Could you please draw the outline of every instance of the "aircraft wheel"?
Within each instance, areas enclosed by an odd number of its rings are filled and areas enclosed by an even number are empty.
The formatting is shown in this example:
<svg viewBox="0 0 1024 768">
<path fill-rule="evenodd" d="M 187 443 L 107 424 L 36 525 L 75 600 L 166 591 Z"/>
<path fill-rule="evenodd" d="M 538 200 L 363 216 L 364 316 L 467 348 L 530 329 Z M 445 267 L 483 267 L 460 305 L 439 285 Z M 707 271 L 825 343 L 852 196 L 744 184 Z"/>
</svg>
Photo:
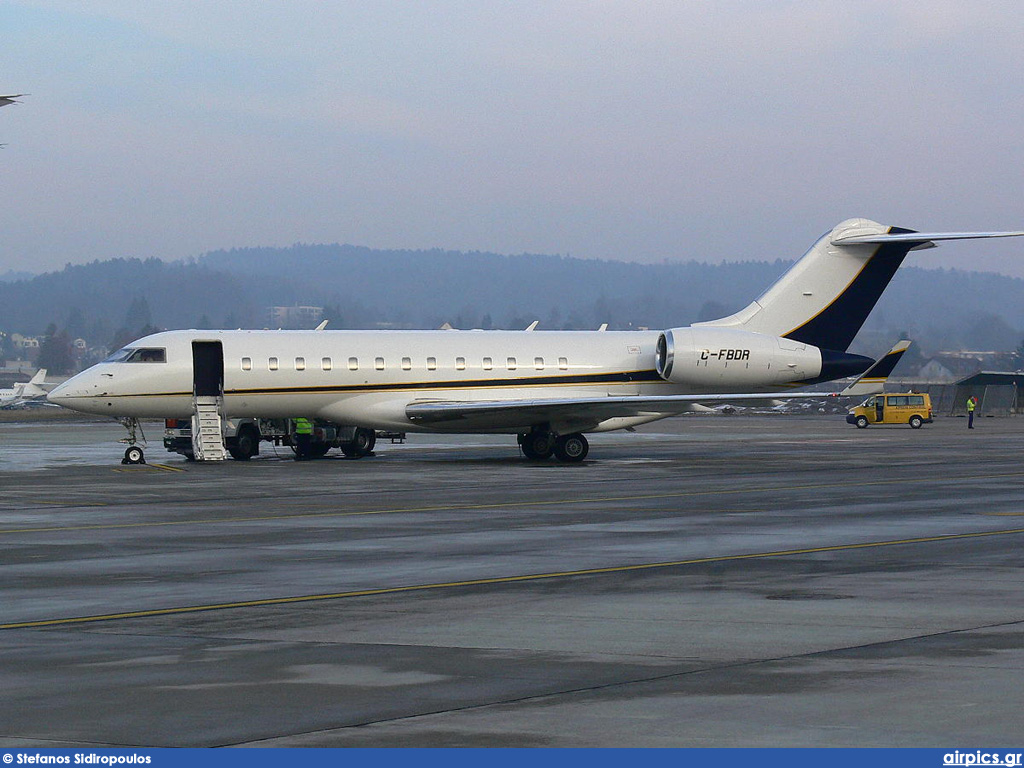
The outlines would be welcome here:
<svg viewBox="0 0 1024 768">
<path fill-rule="evenodd" d="M 145 464 L 144 452 L 139 446 L 131 446 L 126 449 L 122 463 L 125 464 Z"/>
<path fill-rule="evenodd" d="M 922 426 L 923 422 L 922 418 L 916 414 L 910 417 L 909 422 L 910 427 L 914 429 L 918 429 Z"/>
<path fill-rule="evenodd" d="M 855 423 L 856 423 L 857 428 L 862 429 L 866 428 L 869 423 L 865 416 L 858 416 Z"/>
<path fill-rule="evenodd" d="M 560 461 L 570 463 L 578 463 L 583 461 L 589 453 L 589 445 L 587 440 L 583 434 L 576 433 L 561 436 L 555 441 L 554 451 L 556 458 Z"/>
<path fill-rule="evenodd" d="M 518 440 L 524 454 L 528 459 L 536 461 L 542 461 L 550 458 L 555 449 L 554 441 L 551 433 L 540 431 L 535 431 L 527 434 L 523 434 L 519 435 Z"/>
</svg>

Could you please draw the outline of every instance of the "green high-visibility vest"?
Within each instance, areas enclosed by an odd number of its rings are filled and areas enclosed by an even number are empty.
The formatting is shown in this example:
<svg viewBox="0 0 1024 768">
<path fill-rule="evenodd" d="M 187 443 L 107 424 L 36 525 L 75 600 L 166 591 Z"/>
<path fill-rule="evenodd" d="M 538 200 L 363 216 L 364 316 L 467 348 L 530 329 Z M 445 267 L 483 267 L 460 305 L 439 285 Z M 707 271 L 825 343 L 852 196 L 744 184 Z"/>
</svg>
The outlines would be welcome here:
<svg viewBox="0 0 1024 768">
<path fill-rule="evenodd" d="M 309 420 L 304 418 L 298 418 L 294 420 L 295 430 L 295 434 L 312 434 L 313 426 Z"/>
<path fill-rule="evenodd" d="M 969 398 L 967 402 L 967 411 L 972 413 L 975 409 L 975 404 L 973 398 Z"/>
</svg>

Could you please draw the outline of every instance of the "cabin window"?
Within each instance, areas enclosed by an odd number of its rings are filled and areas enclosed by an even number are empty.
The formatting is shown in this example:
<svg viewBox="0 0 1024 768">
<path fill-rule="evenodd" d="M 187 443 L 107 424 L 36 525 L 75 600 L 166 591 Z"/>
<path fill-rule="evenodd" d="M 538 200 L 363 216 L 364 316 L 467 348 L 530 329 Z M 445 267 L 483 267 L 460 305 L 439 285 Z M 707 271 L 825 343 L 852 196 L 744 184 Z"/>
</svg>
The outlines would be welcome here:
<svg viewBox="0 0 1024 768">
<path fill-rule="evenodd" d="M 331 371 L 333 367 L 332 358 L 328 357 L 322 357 L 322 371 Z"/>
<path fill-rule="evenodd" d="M 517 361 L 515 357 L 507 357 L 507 370 L 517 370 Z"/>
<path fill-rule="evenodd" d="M 482 368 L 485 370 L 492 370 L 493 366 L 493 362 L 491 357 L 484 357 L 482 363 Z"/>
<path fill-rule="evenodd" d="M 466 359 L 463 357 L 457 357 L 455 362 L 457 370 L 466 370 Z"/>
<path fill-rule="evenodd" d="M 252 359 L 249 357 L 242 357 L 241 360 L 241 369 L 244 371 L 252 371 Z"/>
<path fill-rule="evenodd" d="M 568 370 L 568 362 L 566 357 L 558 357 L 558 363 L 560 370 Z"/>
<path fill-rule="evenodd" d="M 350 357 L 348 360 L 348 367 L 350 371 L 355 371 L 359 369 L 358 358 L 354 357 Z"/>
<path fill-rule="evenodd" d="M 406 371 L 411 370 L 411 359 L 408 357 L 403 357 L 401 362 L 402 370 Z"/>
<path fill-rule="evenodd" d="M 305 370 L 305 359 L 302 357 L 295 357 L 295 370 L 300 371 Z"/>
<path fill-rule="evenodd" d="M 538 370 L 543 370 L 545 366 L 543 357 L 535 357 L 534 362 L 535 368 Z"/>
<path fill-rule="evenodd" d="M 428 357 L 426 360 L 426 365 L 427 369 L 432 371 L 437 369 L 437 363 L 435 357 Z"/>
<path fill-rule="evenodd" d="M 270 357 L 268 360 L 268 366 L 269 370 L 274 371 L 278 370 L 279 362 L 277 357 Z"/>
<path fill-rule="evenodd" d="M 375 357 L 375 369 L 382 372 L 385 368 L 385 361 L 383 357 Z"/>
</svg>

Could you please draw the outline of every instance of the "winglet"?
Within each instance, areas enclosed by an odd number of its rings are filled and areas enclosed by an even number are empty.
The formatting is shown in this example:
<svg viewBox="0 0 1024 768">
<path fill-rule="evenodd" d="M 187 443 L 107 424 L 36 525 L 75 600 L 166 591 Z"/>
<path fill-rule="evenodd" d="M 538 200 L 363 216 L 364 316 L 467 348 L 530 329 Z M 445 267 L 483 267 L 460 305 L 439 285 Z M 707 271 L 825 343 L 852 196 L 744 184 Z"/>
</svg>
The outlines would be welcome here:
<svg viewBox="0 0 1024 768">
<path fill-rule="evenodd" d="M 890 351 L 880 358 L 854 382 L 839 393 L 840 396 L 849 396 L 858 397 L 881 393 L 884 389 L 884 384 L 912 342 L 908 340 L 899 340 Z"/>
</svg>

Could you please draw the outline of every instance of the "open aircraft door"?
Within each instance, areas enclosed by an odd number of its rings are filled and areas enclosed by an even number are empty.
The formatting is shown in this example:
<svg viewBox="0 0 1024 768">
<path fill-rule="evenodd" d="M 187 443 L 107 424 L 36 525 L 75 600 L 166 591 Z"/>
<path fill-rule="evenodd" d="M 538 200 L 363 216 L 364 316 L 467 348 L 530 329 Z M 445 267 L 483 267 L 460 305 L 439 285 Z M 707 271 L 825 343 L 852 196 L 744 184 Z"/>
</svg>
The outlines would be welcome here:
<svg viewBox="0 0 1024 768">
<path fill-rule="evenodd" d="M 194 410 L 192 422 L 193 456 L 198 461 L 223 461 L 226 457 L 223 434 L 222 412 L 224 381 L 223 349 L 221 341 L 192 341 L 193 365 Z"/>
<path fill-rule="evenodd" d="M 197 397 L 214 397 L 219 398 L 223 395 L 224 377 L 224 369 L 222 343 L 218 341 L 192 341 L 193 369 L 193 394 Z"/>
</svg>

